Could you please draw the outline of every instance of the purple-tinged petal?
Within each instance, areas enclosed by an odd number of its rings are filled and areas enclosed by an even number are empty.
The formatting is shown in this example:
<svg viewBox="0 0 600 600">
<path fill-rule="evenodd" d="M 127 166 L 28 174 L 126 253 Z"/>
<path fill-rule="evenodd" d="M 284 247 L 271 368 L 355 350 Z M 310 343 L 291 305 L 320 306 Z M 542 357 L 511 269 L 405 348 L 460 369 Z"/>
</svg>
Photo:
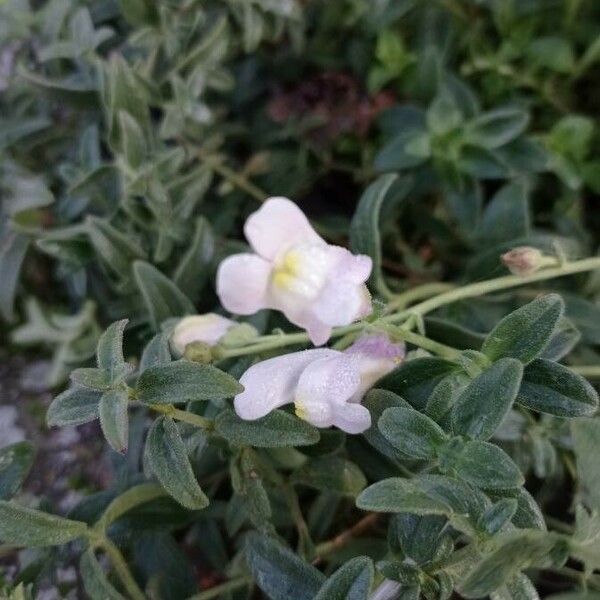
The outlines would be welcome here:
<svg viewBox="0 0 600 600">
<path fill-rule="evenodd" d="M 235 411 L 242 419 L 253 420 L 263 417 L 273 410 L 294 400 L 298 381 L 303 371 L 310 363 L 329 356 L 341 354 L 333 350 L 325 349 L 315 349 L 278 356 L 258 363 L 250 367 L 240 378 L 240 382 L 244 387 L 244 391 L 236 396 L 234 400 Z"/>
<path fill-rule="evenodd" d="M 342 430 L 350 434 L 358 434 L 362 433 L 371 427 L 371 416 L 367 408 L 357 403 L 347 402 L 340 406 L 333 405 L 333 415 L 332 424 Z"/>
<path fill-rule="evenodd" d="M 360 376 L 353 364 L 342 352 L 330 351 L 335 354 L 310 363 L 303 371 L 299 378 L 295 396 L 296 414 L 314 425 L 321 427 L 329 427 L 333 422 L 335 406 L 343 404 L 356 393 L 361 383 Z"/>
</svg>

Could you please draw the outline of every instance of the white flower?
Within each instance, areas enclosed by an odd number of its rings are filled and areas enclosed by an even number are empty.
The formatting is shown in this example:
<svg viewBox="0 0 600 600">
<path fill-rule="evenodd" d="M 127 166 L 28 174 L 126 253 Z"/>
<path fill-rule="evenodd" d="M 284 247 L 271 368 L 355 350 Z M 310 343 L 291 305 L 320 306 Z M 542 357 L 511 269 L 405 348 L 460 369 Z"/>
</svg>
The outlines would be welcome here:
<svg viewBox="0 0 600 600">
<path fill-rule="evenodd" d="M 228 257 L 220 264 L 217 276 L 217 292 L 223 306 L 233 314 L 250 315 L 265 307 L 282 311 L 290 322 L 307 330 L 310 339 L 316 345 L 322 345 L 329 339 L 332 327 L 346 325 L 371 313 L 371 299 L 365 283 L 372 269 L 372 260 L 366 255 L 354 255 L 344 248 L 327 244 L 313 229 L 302 211 L 287 198 L 275 197 L 267 200 L 262 207 L 247 219 L 244 230 L 246 237 L 255 253 L 243 253 Z"/>
<path fill-rule="evenodd" d="M 294 403 L 296 415 L 318 427 L 328 427 L 333 425 L 351 434 L 361 433 L 371 426 L 370 412 L 360 403 L 365 393 L 381 377 L 396 367 L 405 355 L 404 344 L 392 344 L 385 335 L 369 335 L 361 338 L 344 352 L 328 349 L 314 349 L 284 355 L 263 361 L 249 368 L 239 380 L 245 390 L 234 398 L 235 412 L 244 420 L 254 420 L 263 417 L 273 410 L 286 404 Z"/>
<path fill-rule="evenodd" d="M 175 352 L 179 355 L 183 355 L 187 345 L 194 342 L 202 342 L 211 346 L 216 345 L 231 327 L 238 325 L 236 322 L 214 313 L 206 313 L 208 314 L 190 316 L 182 318 L 175 327 L 171 336 L 171 344 Z"/>
</svg>

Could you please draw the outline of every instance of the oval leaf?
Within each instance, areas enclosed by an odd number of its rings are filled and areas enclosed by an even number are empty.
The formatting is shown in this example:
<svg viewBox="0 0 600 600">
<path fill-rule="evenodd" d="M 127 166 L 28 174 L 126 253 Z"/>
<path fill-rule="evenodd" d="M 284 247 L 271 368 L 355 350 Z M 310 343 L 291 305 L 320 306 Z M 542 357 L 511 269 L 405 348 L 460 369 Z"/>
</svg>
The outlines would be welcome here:
<svg viewBox="0 0 600 600">
<path fill-rule="evenodd" d="M 542 353 L 550 341 L 559 322 L 563 316 L 564 304 L 561 298 L 556 294 L 549 294 L 536 299 L 513 312 L 508 315 L 497 324 L 485 340 L 481 351 L 494 361 L 504 357 L 509 357 L 517 359 L 526 364 Z"/>
<path fill-rule="evenodd" d="M 109 444 L 116 452 L 123 453 L 127 452 L 129 427 L 128 418 L 128 390 L 120 387 L 119 389 L 109 390 L 102 395 L 99 406 L 99 414 L 101 427 L 104 435 Z"/>
<path fill-rule="evenodd" d="M 196 480 L 187 454 L 185 445 L 175 422 L 170 417 L 161 417 L 155 421 L 148 434 L 145 451 L 147 463 L 154 473 L 161 484 L 170 495 L 183 506 L 191 510 L 199 510 L 208 506 L 209 501 Z"/>
<path fill-rule="evenodd" d="M 564 366 L 544 359 L 535 359 L 526 367 L 522 383 L 517 398 L 517 402 L 533 410 L 563 417 L 577 417 L 593 415 L 597 411 L 599 401 L 597 392 L 587 380 Z"/>
<path fill-rule="evenodd" d="M 182 403 L 195 400 L 214 400 L 232 397 L 241 392 L 243 388 L 233 377 L 211 365 L 203 365 L 185 360 L 179 360 L 167 364 L 155 366 L 146 369 L 139 377 L 136 388 L 139 400 L 148 403 Z"/>
<path fill-rule="evenodd" d="M 455 433 L 478 439 L 488 439 L 501 423 L 512 405 L 518 393 L 523 373 L 523 366 L 517 359 L 505 358 L 499 360 L 475 378 L 458 397 L 452 409 L 452 428 Z"/>
<path fill-rule="evenodd" d="M 0 500 L 7 500 L 13 497 L 21 486 L 28 474 L 34 461 L 35 453 L 34 446 L 30 443 L 25 441 L 16 443 L 0 449 Z"/>
<path fill-rule="evenodd" d="M 244 445 L 264 448 L 301 446 L 313 444 L 319 441 L 319 431 L 307 422 L 281 410 L 274 410 L 266 416 L 255 421 L 247 421 L 240 419 L 233 411 L 227 410 L 219 414 L 215 421 L 215 431 L 233 444 L 240 446 Z"/>
<path fill-rule="evenodd" d="M 364 555 L 350 560 L 342 566 L 328 579 L 313 600 L 367 600 L 374 578 L 374 569 L 372 560 Z"/>
<path fill-rule="evenodd" d="M 101 392 L 81 387 L 73 386 L 54 398 L 47 412 L 47 425 L 54 426 L 79 425 L 93 420 L 98 418 L 98 409 L 101 396 Z"/>
<path fill-rule="evenodd" d="M 432 498 L 412 481 L 400 478 L 390 478 L 378 482 L 365 489 L 356 500 L 357 507 L 368 511 L 398 513 L 406 512 L 419 515 L 434 514 L 448 515 L 453 511 L 447 503 Z"/>
<path fill-rule="evenodd" d="M 325 578 L 317 569 L 301 560 L 295 553 L 272 538 L 253 533 L 247 536 L 246 549 L 246 559 L 250 570 L 257 584 L 270 600 L 313 600 L 321 587 Z"/>
<path fill-rule="evenodd" d="M 87 530 L 87 525 L 82 522 L 70 520 L 36 510 L 23 507 L 11 502 L 0 501 L 0 541 L 7 544 L 30 547 L 62 545 L 85 535 Z"/>
<path fill-rule="evenodd" d="M 443 430 L 430 418 L 413 409 L 401 408 L 386 409 L 378 422 L 379 429 L 387 440 L 396 448 L 408 456 L 423 459 L 432 459 L 436 456 L 437 448 L 445 442 L 447 437 Z"/>
</svg>

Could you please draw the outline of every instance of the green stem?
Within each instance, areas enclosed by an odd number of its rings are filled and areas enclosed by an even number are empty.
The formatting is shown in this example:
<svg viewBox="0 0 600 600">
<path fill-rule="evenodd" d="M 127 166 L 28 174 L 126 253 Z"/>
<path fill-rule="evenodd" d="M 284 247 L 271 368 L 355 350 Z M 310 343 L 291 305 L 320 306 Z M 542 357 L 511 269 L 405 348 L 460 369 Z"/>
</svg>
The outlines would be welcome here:
<svg viewBox="0 0 600 600">
<path fill-rule="evenodd" d="M 584 365 L 582 366 L 569 366 L 570 370 L 584 377 L 592 379 L 600 379 L 600 365 Z"/>
<path fill-rule="evenodd" d="M 395 295 L 388 304 L 386 308 L 387 312 L 391 312 L 397 309 L 403 309 L 413 302 L 427 298 L 439 293 L 445 292 L 456 287 L 452 284 L 443 282 L 432 282 L 417 286 L 406 291 Z"/>
<path fill-rule="evenodd" d="M 159 485 L 152 483 L 144 483 L 131 488 L 113 500 L 106 509 L 97 523 L 96 528 L 102 532 L 106 531 L 108 526 L 130 510 L 137 506 L 166 495 L 165 490 Z"/>
<path fill-rule="evenodd" d="M 393 322 L 404 319 L 411 313 L 423 316 L 445 305 L 464 299 L 481 296 L 498 291 L 512 288 L 527 284 L 593 270 L 600 269 L 600 257 L 594 257 L 563 264 L 557 267 L 547 268 L 527 276 L 510 275 L 471 284 L 454 289 L 438 295 L 398 313 L 384 317 L 382 321 Z"/>
<path fill-rule="evenodd" d="M 181 410 L 176 408 L 172 405 L 168 404 L 163 405 L 161 404 L 147 404 L 151 409 L 166 415 L 176 420 L 184 422 L 208 431 L 214 430 L 214 423 L 212 420 L 190 412 Z"/>
<path fill-rule="evenodd" d="M 102 538 L 96 545 L 106 552 L 110 559 L 112 564 L 128 595 L 133 600 L 145 600 L 145 595 L 133 577 L 122 554 L 115 544 L 107 538 Z"/>
<path fill-rule="evenodd" d="M 190 600 L 208 600 L 219 597 L 223 594 L 235 590 L 244 586 L 252 584 L 252 579 L 246 576 L 242 576 L 237 578 L 216 586 L 192 596 L 187 599 Z"/>
<path fill-rule="evenodd" d="M 567 263 L 556 267 L 547 268 L 527 276 L 510 275 L 471 284 L 449 290 L 403 310 L 385 316 L 371 323 L 361 322 L 333 329 L 331 337 L 336 338 L 371 327 L 376 328 L 380 325 L 401 323 L 412 315 L 423 316 L 441 307 L 458 301 L 549 279 L 600 269 L 600 256 Z M 295 344 L 306 344 L 310 341 L 307 333 L 294 333 L 290 334 L 277 334 L 260 337 L 252 344 L 237 348 L 214 348 L 218 359 L 237 357 L 249 354 L 255 354 Z M 406 329 L 398 330 L 398 335 L 405 335 L 404 340 L 427 349 L 431 349 L 431 340 L 412 332 L 404 333 Z M 449 347 L 440 347 L 436 347 L 447 356 Z"/>
<path fill-rule="evenodd" d="M 212 155 L 205 154 L 204 152 L 198 152 L 200 160 L 206 163 L 217 173 L 234 186 L 244 191 L 262 204 L 269 196 L 269 195 L 260 188 L 248 180 L 245 176 L 238 173 L 223 163 L 221 159 Z"/>
</svg>

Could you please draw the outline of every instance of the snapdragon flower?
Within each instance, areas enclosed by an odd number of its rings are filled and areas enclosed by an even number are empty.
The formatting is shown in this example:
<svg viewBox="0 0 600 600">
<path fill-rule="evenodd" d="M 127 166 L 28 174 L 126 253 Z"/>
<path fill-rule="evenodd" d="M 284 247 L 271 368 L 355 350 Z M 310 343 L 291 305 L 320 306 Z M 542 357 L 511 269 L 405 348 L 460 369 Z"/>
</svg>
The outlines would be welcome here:
<svg viewBox="0 0 600 600">
<path fill-rule="evenodd" d="M 305 329 L 314 345 L 322 345 L 330 338 L 332 327 L 347 325 L 369 314 L 372 309 L 370 295 L 365 284 L 371 272 L 372 264 L 370 257 L 363 255 L 354 255 L 344 248 L 327 244 L 314 230 L 301 210 L 290 199 L 275 197 L 267 200 L 262 207 L 247 219 L 244 229 L 245 235 L 255 253 L 243 253 L 228 257 L 220 264 L 217 275 L 217 292 L 223 306 L 234 314 L 249 315 L 266 308 L 281 310 L 290 322 Z"/>
<path fill-rule="evenodd" d="M 245 390 L 234 398 L 234 408 L 239 417 L 246 420 L 255 420 L 265 416 L 273 410 L 289 403 L 294 403 L 296 415 L 316 426 L 324 428 L 332 425 L 352 434 L 361 433 L 371 427 L 371 414 L 360 403 L 365 393 L 380 378 L 395 368 L 405 356 L 404 344 L 394 344 L 383 334 L 363 336 L 344 352 L 328 349 L 313 349 L 283 355 L 260 362 L 249 368 L 239 380 Z"/>
<path fill-rule="evenodd" d="M 180 320 L 175 327 L 171 336 L 171 345 L 177 355 L 183 355 L 185 351 L 186 346 L 195 342 L 201 342 L 211 346 L 215 346 L 230 329 L 238 324 L 234 321 L 221 316 L 215 313 L 208 313 L 206 314 L 185 317 Z"/>
</svg>

